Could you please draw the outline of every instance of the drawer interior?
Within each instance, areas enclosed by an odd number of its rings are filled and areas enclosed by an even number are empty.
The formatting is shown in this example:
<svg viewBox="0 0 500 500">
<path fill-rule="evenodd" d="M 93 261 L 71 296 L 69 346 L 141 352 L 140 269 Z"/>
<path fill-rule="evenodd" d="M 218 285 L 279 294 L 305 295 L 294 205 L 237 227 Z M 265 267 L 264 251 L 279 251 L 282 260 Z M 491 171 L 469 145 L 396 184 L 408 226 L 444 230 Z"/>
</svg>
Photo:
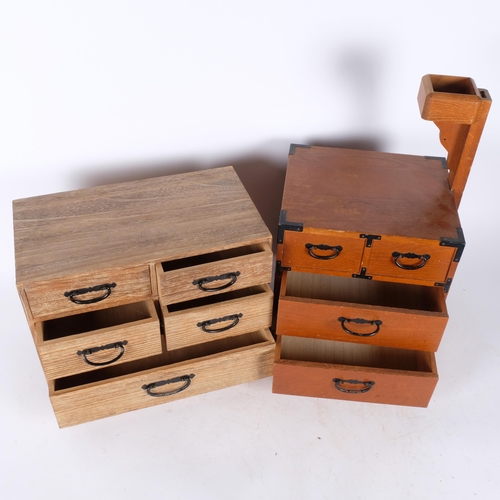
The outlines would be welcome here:
<svg viewBox="0 0 500 500">
<path fill-rule="evenodd" d="M 303 361 L 308 362 L 335 364 L 397 370 L 403 370 L 434 373 L 435 369 L 432 354 L 427 352 L 350 343 L 327 340 L 311 339 L 299 337 L 281 336 L 281 360 Z"/>
<path fill-rule="evenodd" d="M 273 342 L 270 332 L 266 329 L 238 336 L 226 338 L 210 342 L 171 351 L 164 350 L 162 354 L 117 365 L 112 366 L 98 370 L 57 379 L 53 381 L 55 392 L 109 379 L 175 364 L 200 358 L 207 356 L 231 351 L 235 349 Z"/>
<path fill-rule="evenodd" d="M 446 310 L 442 287 L 434 287 L 387 282 L 363 279 L 356 279 L 322 274 L 302 273 L 289 271 L 287 274 L 285 296 L 320 300 L 356 303 L 387 307 L 391 307 L 434 312 L 442 312 Z"/>
<path fill-rule="evenodd" d="M 122 326 L 134 322 L 153 318 L 153 310 L 150 304 L 146 301 L 112 307 L 100 310 L 77 314 L 45 321 L 41 323 L 42 341 L 47 341 L 61 338 L 106 328 Z"/>
<path fill-rule="evenodd" d="M 161 266 L 164 272 L 167 272 L 213 262 L 260 253 L 262 252 L 269 251 L 268 245 L 264 243 L 248 245 L 230 249 L 209 253 L 194 256 L 170 261 L 162 262 Z"/>
<path fill-rule="evenodd" d="M 271 291 L 267 285 L 259 285 L 216 295 L 211 295 L 200 298 L 182 302 L 171 304 L 164 306 L 167 312 L 171 313 L 185 310 L 203 306 L 211 305 L 232 300 L 239 298 L 249 297 Z"/>
</svg>

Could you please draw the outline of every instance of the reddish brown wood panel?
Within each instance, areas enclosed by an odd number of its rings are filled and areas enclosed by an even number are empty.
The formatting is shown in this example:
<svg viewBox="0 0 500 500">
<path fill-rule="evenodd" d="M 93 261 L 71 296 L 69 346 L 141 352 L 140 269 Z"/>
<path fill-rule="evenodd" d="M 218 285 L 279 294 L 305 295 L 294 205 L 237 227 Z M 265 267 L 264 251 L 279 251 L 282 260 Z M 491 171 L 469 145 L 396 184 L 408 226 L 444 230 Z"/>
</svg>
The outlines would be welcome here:
<svg viewBox="0 0 500 500">
<path fill-rule="evenodd" d="M 449 188 L 447 177 L 448 172 L 440 159 L 407 155 L 311 146 L 313 147 L 296 147 L 289 157 L 282 206 L 288 221 L 301 222 L 305 228 L 335 229 L 379 235 L 397 235 L 409 237 L 438 240 L 442 237 L 454 238 L 460 224 L 453 196 Z"/>
<path fill-rule="evenodd" d="M 285 231 L 284 242 L 284 252 L 282 266 L 294 269 L 298 268 L 314 270 L 319 270 L 323 272 L 334 273 L 339 271 L 352 274 L 360 271 L 362 256 L 366 240 L 359 237 L 357 233 L 351 234 L 340 231 L 334 231 L 326 233 L 312 232 L 301 232 Z"/>
<path fill-rule="evenodd" d="M 440 313 L 435 312 L 393 308 L 358 304 L 301 299 L 291 297 L 280 299 L 277 323 L 277 334 L 282 335 L 288 335 L 341 341 L 436 352 L 438 348 L 448 319 L 446 311 Z M 360 323 L 360 319 L 368 323 Z"/>
</svg>

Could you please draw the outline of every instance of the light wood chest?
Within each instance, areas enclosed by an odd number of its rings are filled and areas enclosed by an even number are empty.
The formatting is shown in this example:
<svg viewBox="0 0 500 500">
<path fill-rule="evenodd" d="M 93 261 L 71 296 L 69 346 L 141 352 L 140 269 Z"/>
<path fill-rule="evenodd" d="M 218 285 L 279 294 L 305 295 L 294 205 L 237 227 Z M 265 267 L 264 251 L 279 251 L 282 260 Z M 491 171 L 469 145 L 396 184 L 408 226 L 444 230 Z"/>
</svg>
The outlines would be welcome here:
<svg viewBox="0 0 500 500">
<path fill-rule="evenodd" d="M 271 235 L 232 167 L 220 168 L 17 200 L 13 204 L 17 287 L 48 383 L 50 397 L 59 425 L 64 427 L 257 379 L 271 375 L 275 344 L 269 329 L 272 313 L 272 292 L 269 286 L 272 270 Z"/>
</svg>

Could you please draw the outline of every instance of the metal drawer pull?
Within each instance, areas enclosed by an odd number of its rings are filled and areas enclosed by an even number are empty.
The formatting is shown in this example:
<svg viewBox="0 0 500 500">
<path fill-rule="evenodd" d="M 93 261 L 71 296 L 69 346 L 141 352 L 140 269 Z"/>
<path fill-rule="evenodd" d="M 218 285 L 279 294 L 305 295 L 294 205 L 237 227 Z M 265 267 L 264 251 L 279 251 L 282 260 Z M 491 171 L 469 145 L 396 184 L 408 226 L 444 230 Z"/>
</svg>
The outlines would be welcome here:
<svg viewBox="0 0 500 500">
<path fill-rule="evenodd" d="M 85 349 L 76 353 L 78 356 L 82 356 L 86 363 L 92 366 L 105 366 L 113 363 L 119 360 L 123 355 L 125 350 L 124 346 L 129 342 L 125 340 L 118 342 L 112 343 L 102 346 Z M 119 353 L 114 359 L 104 362 L 95 362 L 91 361 L 86 357 L 92 354 L 106 349 L 120 349 Z"/>
<path fill-rule="evenodd" d="M 345 393 L 354 394 L 359 394 L 368 392 L 375 385 L 374 381 L 345 380 L 338 378 L 334 378 L 333 381 L 335 384 L 335 388 L 340 391 Z M 364 386 L 363 388 L 359 389 L 347 389 L 341 386 L 344 384 L 351 384 L 356 385 L 360 384 Z"/>
<path fill-rule="evenodd" d="M 208 320 L 201 322 L 197 323 L 197 326 L 201 328 L 204 332 L 209 333 L 220 333 L 228 330 L 234 327 L 238 324 L 240 319 L 244 315 L 241 313 L 235 314 L 219 318 Z M 230 325 L 220 328 L 216 329 L 211 329 L 207 328 L 207 327 L 220 322 L 225 322 L 227 321 L 233 321 Z"/>
<path fill-rule="evenodd" d="M 73 302 L 76 304 L 88 304 L 95 303 L 101 301 L 105 299 L 111 294 L 112 288 L 116 287 L 116 283 L 112 283 L 108 284 L 97 285 L 92 287 L 87 288 L 83 288 L 70 291 L 64 293 L 64 296 L 69 298 Z M 101 296 L 89 299 L 79 299 L 75 298 L 76 296 L 98 291 L 103 291 L 104 289 L 105 293 Z"/>
<path fill-rule="evenodd" d="M 343 317 L 339 317 L 338 320 L 341 324 L 342 329 L 347 333 L 351 335 L 362 337 L 371 337 L 375 335 L 380 331 L 380 327 L 382 324 L 382 320 L 367 320 L 360 318 L 351 319 Z M 346 327 L 345 323 L 366 324 L 370 324 L 376 326 L 376 328 L 373 332 L 365 333 L 361 333 L 353 331 Z"/>
<path fill-rule="evenodd" d="M 428 254 L 423 254 L 421 255 L 413 253 L 407 253 L 393 252 L 391 257 L 394 257 L 394 263 L 400 268 L 406 270 L 414 270 L 422 268 L 427 262 L 431 256 Z M 420 259 L 420 262 L 414 265 L 406 265 L 399 262 L 399 258 L 416 259 Z"/>
<path fill-rule="evenodd" d="M 305 244 L 305 246 L 307 249 L 310 256 L 316 259 L 325 260 L 329 260 L 338 257 L 343 248 L 342 246 L 333 246 L 322 244 L 316 245 L 309 243 Z M 332 253 L 327 255 L 319 255 L 313 252 L 314 249 L 325 251 L 332 251 Z"/>
<path fill-rule="evenodd" d="M 173 395 L 182 391 L 188 388 L 191 383 L 191 379 L 196 375 L 191 374 L 189 375 L 185 375 L 166 380 L 155 382 L 142 386 L 142 389 L 146 391 L 149 396 L 156 397 L 160 397 Z M 164 392 L 152 392 L 152 389 L 166 385 L 180 382 L 184 382 L 184 384 L 178 388 L 170 391 Z"/>
<path fill-rule="evenodd" d="M 237 281 L 237 277 L 240 276 L 240 271 L 222 274 L 217 276 L 213 276 L 197 279 L 192 282 L 193 285 L 197 285 L 200 290 L 207 292 L 219 291 L 227 288 L 233 285 Z M 212 282 L 221 280 L 230 280 L 229 282 L 224 284 L 217 287 L 205 287 L 204 285 Z"/>
</svg>

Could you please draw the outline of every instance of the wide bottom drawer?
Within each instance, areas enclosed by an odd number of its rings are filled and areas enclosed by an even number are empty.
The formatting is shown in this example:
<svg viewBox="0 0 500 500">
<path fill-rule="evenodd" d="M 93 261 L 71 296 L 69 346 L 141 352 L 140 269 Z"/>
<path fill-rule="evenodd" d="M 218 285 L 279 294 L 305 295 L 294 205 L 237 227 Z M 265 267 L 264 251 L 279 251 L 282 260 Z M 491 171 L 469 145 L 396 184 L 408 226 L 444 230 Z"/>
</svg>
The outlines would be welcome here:
<svg viewBox="0 0 500 500">
<path fill-rule="evenodd" d="M 410 406 L 427 407 L 436 385 L 438 378 L 434 354 L 429 352 L 347 343 L 335 341 L 283 336 L 278 337 L 273 376 L 273 392 L 283 394 Z"/>
<path fill-rule="evenodd" d="M 59 426 L 65 427 L 175 400 L 271 376 L 275 345 L 270 330 L 263 330 L 170 352 L 165 351 L 161 355 L 83 374 L 53 380 L 49 384 L 49 395 Z"/>
</svg>

